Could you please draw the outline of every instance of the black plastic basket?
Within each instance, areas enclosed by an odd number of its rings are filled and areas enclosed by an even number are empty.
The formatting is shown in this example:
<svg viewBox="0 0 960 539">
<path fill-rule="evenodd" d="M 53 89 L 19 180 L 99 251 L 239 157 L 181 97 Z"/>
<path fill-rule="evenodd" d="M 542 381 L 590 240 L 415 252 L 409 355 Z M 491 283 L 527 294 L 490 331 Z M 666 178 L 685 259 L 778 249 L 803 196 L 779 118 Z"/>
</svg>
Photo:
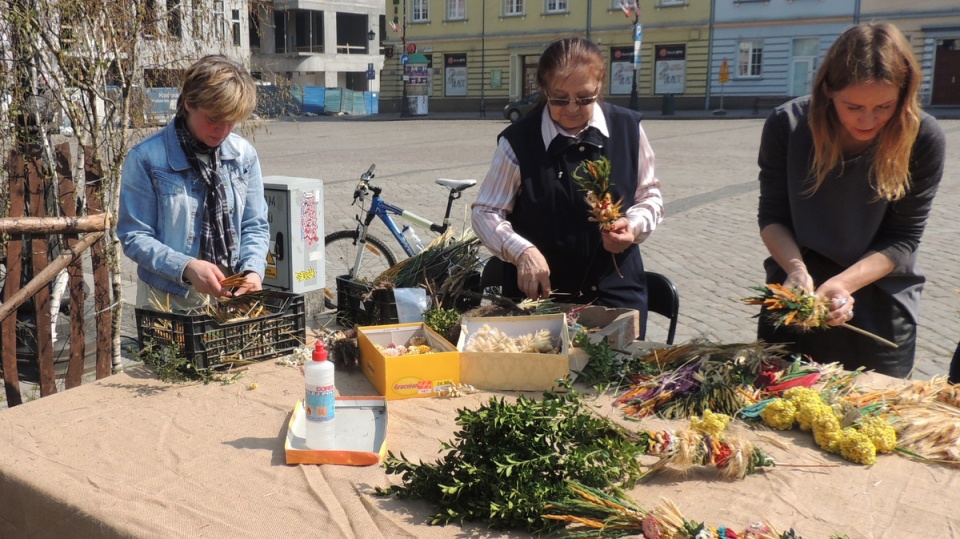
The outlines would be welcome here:
<svg viewBox="0 0 960 539">
<path fill-rule="evenodd" d="M 398 323 L 398 314 L 393 291 L 388 289 L 374 289 L 369 285 L 350 280 L 347 275 L 336 276 L 337 288 L 337 312 L 336 319 L 338 324 L 350 327 L 365 325 L 381 325 Z"/>
<path fill-rule="evenodd" d="M 186 315 L 165 312 L 139 307 L 135 309 L 139 343 L 143 346 L 149 343 L 162 347 L 176 346 L 179 356 L 187 358 L 198 368 L 207 368 L 234 361 L 260 361 L 288 354 L 306 342 L 305 303 L 302 295 L 278 291 L 266 291 L 262 301 L 264 306 L 271 314 L 236 322 L 221 324 L 205 314 Z"/>
</svg>

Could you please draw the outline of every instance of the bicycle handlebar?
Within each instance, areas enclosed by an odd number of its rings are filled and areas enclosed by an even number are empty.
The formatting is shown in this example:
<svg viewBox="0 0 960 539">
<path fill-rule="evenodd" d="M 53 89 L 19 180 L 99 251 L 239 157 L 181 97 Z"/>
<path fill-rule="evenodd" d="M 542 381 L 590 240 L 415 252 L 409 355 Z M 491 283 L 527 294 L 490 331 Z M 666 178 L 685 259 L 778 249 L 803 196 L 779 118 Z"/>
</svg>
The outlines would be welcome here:
<svg viewBox="0 0 960 539">
<path fill-rule="evenodd" d="M 375 196 L 379 196 L 381 189 L 377 187 L 368 185 L 369 183 L 375 176 L 374 171 L 377 164 L 371 164 L 367 171 L 360 176 L 360 181 L 354 192 L 354 204 L 358 199 L 362 200 L 365 196 L 368 189 L 373 189 Z"/>
<path fill-rule="evenodd" d="M 361 175 L 361 180 L 368 181 L 374 177 L 374 169 L 375 171 L 376 164 L 371 164 L 369 168 L 366 172 Z"/>
</svg>

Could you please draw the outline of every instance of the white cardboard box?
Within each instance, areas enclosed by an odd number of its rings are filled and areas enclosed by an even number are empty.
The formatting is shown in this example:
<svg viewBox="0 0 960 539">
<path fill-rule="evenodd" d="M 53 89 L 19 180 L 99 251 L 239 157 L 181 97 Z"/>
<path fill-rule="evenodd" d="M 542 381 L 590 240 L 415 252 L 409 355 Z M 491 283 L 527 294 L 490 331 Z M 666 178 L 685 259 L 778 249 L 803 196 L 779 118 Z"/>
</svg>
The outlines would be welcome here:
<svg viewBox="0 0 960 539">
<path fill-rule="evenodd" d="M 561 389 L 555 380 L 570 376 L 570 346 L 565 314 L 556 314 L 509 317 L 463 317 L 457 348 L 460 352 L 460 382 L 485 390 L 509 390 L 540 391 Z M 534 333 L 542 328 L 548 330 L 552 336 L 560 338 L 561 349 L 559 354 L 465 352 L 464 348 L 472 335 L 482 328 L 485 323 L 514 338 Z"/>
</svg>

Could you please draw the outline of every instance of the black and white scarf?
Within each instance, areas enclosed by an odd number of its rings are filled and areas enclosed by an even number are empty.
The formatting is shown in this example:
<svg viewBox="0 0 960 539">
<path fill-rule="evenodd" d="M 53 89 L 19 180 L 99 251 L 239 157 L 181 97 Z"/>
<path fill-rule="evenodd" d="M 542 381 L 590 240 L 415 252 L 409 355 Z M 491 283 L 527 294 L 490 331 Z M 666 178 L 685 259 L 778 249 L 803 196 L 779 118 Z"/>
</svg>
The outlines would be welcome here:
<svg viewBox="0 0 960 539">
<path fill-rule="evenodd" d="M 233 240 L 233 227 L 227 202 L 226 186 L 219 176 L 220 162 L 220 147 L 210 147 L 198 140 L 189 132 L 184 119 L 179 117 L 175 119 L 176 135 L 189 163 L 197 172 L 203 180 L 206 187 L 206 195 L 203 202 L 203 220 L 201 225 L 200 248 L 200 259 L 230 268 L 230 257 L 235 247 Z M 204 154 L 209 156 L 208 162 L 198 158 L 198 154 Z"/>
</svg>

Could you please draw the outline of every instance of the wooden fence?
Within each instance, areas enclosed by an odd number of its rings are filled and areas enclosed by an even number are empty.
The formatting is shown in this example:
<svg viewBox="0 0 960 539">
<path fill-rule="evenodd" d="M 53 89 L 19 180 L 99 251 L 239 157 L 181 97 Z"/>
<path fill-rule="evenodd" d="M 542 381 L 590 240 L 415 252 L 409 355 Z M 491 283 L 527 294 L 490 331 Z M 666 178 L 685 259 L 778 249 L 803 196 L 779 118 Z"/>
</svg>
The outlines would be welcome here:
<svg viewBox="0 0 960 539">
<path fill-rule="evenodd" d="M 0 218 L 0 232 L 5 240 L 6 270 L 0 307 L 0 361 L 8 406 L 22 404 L 17 361 L 17 312 L 20 306 L 32 299 L 35 316 L 34 332 L 39 373 L 40 397 L 47 396 L 57 392 L 52 324 L 50 282 L 65 268 L 68 274 L 70 330 L 68 363 L 63 384 L 68 389 L 80 385 L 84 371 L 86 342 L 84 316 L 86 295 L 83 280 L 82 253 L 89 248 L 94 280 L 93 294 L 96 332 L 96 379 L 111 375 L 112 364 L 111 329 L 112 321 L 110 275 L 107 258 L 105 233 L 110 227 L 108 216 L 104 213 L 102 193 L 102 170 L 96 165 L 92 150 L 84 149 L 86 167 L 84 171 L 86 208 L 79 207 L 76 184 L 71 173 L 71 151 L 68 142 L 55 147 L 55 169 L 62 216 L 49 216 L 60 212 L 47 209 L 48 180 L 43 172 L 42 146 L 30 146 L 11 153 L 9 163 L 9 209 L 6 217 Z M 50 261 L 49 246 L 52 236 L 59 235 L 61 248 L 58 255 Z"/>
</svg>

